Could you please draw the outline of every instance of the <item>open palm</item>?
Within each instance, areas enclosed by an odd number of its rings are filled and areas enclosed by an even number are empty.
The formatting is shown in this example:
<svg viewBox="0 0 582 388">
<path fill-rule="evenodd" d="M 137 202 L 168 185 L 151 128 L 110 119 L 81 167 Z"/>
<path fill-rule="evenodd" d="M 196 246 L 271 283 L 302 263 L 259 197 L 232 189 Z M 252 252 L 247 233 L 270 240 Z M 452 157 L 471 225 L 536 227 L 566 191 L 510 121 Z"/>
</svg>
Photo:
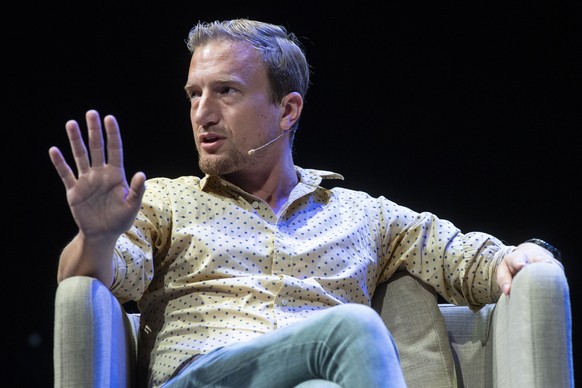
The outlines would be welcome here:
<svg viewBox="0 0 582 388">
<path fill-rule="evenodd" d="M 145 186 L 145 174 L 136 172 L 129 186 L 126 178 L 123 163 L 123 153 L 120 132 L 116 119 L 112 116 L 106 116 L 104 120 L 107 143 L 106 151 L 98 112 L 91 110 L 86 113 L 88 132 L 88 150 L 83 141 L 78 123 L 73 120 L 67 122 L 66 128 L 78 174 L 77 177 L 58 148 L 53 146 L 49 151 L 50 158 L 64 184 L 70 209 L 80 231 L 86 236 L 101 238 L 115 238 L 130 228 L 139 209 Z"/>
</svg>

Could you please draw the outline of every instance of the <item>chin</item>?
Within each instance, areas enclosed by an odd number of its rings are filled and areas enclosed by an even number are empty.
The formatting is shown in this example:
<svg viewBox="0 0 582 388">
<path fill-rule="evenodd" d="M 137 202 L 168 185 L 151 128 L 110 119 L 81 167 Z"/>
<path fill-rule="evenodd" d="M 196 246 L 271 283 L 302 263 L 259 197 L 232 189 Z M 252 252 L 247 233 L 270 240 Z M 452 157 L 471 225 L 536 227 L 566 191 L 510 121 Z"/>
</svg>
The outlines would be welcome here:
<svg viewBox="0 0 582 388">
<path fill-rule="evenodd" d="M 223 175 L 231 173 L 237 170 L 237 164 L 230 158 L 226 157 L 223 155 L 206 155 L 199 158 L 199 166 L 200 170 L 206 174 L 213 175 Z"/>
</svg>

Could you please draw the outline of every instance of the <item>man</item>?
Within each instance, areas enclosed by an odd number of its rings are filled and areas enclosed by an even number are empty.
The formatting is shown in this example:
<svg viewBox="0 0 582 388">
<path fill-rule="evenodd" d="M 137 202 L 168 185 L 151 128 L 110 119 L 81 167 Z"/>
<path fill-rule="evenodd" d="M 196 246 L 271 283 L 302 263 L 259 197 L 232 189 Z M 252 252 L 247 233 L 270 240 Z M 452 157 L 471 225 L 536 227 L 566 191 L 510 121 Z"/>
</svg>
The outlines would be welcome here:
<svg viewBox="0 0 582 388">
<path fill-rule="evenodd" d="M 383 323 L 369 305 L 376 286 L 401 267 L 432 286 L 447 300 L 477 309 L 510 291 L 512 276 L 528 262 L 556 261 L 548 245 L 538 240 L 512 247 L 485 233 L 461 233 L 453 224 L 430 213 L 419 213 L 380 197 L 341 188 L 326 189 L 320 184 L 324 178 L 342 178 L 339 174 L 295 167 L 292 156 L 292 144 L 309 84 L 309 67 L 296 37 L 281 27 L 247 19 L 197 24 L 189 33 L 188 46 L 192 54 L 185 90 L 191 102 L 191 119 L 202 177 L 158 178 L 148 179 L 139 171 L 126 183 L 119 129 L 114 116 L 104 117 L 107 144 L 105 152 L 99 113 L 87 111 L 88 150 L 83 143 L 78 123 L 72 119 L 66 126 L 78 173 L 76 177 L 58 149 L 52 146 L 49 155 L 65 186 L 69 205 L 80 231 L 61 253 L 58 280 L 77 275 L 93 276 L 104 282 L 121 302 L 136 300 L 141 311 L 140 360 L 149 386 L 220 386 L 287 387 L 315 379 L 330 386 L 405 387 L 396 349 Z"/>
</svg>

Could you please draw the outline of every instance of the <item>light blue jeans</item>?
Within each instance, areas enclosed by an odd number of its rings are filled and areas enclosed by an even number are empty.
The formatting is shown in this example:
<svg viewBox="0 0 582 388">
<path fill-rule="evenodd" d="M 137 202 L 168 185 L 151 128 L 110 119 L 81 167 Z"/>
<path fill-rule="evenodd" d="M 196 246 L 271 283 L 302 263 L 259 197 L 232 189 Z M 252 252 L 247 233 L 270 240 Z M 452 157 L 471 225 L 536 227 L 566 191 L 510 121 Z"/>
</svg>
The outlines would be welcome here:
<svg viewBox="0 0 582 388">
<path fill-rule="evenodd" d="M 251 341 L 229 345 L 196 358 L 165 384 L 163 388 L 192 387 L 280 388 L 300 386 L 337 387 L 353 388 L 358 387 L 406 387 L 395 343 L 380 317 L 372 308 L 357 304 L 346 304 L 330 308 L 306 320 L 263 335 Z"/>
</svg>

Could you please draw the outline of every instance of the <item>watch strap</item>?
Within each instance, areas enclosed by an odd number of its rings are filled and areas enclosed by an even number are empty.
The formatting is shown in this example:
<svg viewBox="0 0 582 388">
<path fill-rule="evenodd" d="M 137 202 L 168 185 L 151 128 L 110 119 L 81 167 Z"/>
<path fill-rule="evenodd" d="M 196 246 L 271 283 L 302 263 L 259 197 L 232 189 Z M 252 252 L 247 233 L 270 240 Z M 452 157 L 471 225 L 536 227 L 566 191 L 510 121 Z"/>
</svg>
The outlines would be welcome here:
<svg viewBox="0 0 582 388">
<path fill-rule="evenodd" d="M 561 252 L 555 247 L 547 242 L 541 239 L 537 238 L 532 238 L 525 241 L 526 242 L 532 243 L 537 245 L 545 249 L 551 253 L 554 257 L 557 260 L 561 262 L 562 260 Z"/>
</svg>

